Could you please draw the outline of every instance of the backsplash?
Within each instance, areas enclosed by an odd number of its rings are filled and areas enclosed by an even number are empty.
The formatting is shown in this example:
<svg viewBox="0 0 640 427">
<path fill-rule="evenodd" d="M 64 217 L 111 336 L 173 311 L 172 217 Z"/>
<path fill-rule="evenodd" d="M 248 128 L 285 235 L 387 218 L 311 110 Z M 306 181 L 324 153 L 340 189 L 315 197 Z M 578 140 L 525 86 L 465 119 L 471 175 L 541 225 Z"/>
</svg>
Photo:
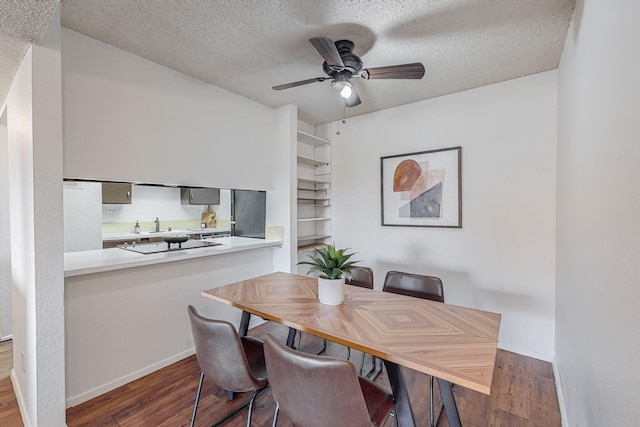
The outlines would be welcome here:
<svg viewBox="0 0 640 427">
<path fill-rule="evenodd" d="M 108 204 L 102 205 L 102 233 L 132 232 L 137 220 L 142 232 L 155 230 L 155 219 L 158 218 L 161 230 L 166 230 L 170 227 L 176 229 L 200 228 L 202 215 L 207 209 L 207 205 L 183 205 L 180 201 L 180 189 L 171 187 L 134 185 L 132 189 L 132 203 L 120 205 Z M 209 209 L 216 214 L 216 227 L 229 228 L 230 224 L 230 190 L 220 189 L 220 205 L 211 205 Z"/>
</svg>

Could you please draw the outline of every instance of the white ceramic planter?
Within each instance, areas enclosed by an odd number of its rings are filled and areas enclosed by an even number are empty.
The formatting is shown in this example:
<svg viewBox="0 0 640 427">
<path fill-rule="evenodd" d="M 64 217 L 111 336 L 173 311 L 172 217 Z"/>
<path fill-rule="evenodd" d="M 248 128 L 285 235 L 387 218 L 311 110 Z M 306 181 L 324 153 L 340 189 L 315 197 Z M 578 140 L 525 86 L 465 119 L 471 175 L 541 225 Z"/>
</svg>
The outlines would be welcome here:
<svg viewBox="0 0 640 427">
<path fill-rule="evenodd" d="M 345 278 L 335 279 L 325 279 L 318 277 L 318 298 L 321 303 L 329 305 L 338 305 L 343 303 L 345 294 L 344 290 L 345 282 Z"/>
</svg>

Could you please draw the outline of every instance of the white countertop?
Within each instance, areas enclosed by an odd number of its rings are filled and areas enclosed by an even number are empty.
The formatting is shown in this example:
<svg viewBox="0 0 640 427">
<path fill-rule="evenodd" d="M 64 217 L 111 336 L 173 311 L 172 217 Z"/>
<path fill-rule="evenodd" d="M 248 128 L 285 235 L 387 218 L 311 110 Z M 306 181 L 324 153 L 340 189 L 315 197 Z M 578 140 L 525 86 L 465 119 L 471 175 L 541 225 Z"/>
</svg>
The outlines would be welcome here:
<svg viewBox="0 0 640 427">
<path fill-rule="evenodd" d="M 191 229 L 174 229 L 170 231 L 152 232 L 142 232 L 138 234 L 131 232 L 103 233 L 102 240 L 106 242 L 110 241 L 133 240 L 144 238 L 162 237 L 168 235 L 183 234 L 194 235 L 226 232 L 230 232 L 229 228 L 195 228 Z"/>
<path fill-rule="evenodd" d="M 64 254 L 64 263 L 65 277 L 69 277 L 101 272 L 181 260 L 197 258 L 241 251 L 282 245 L 283 241 L 237 237 L 223 237 L 214 239 L 202 239 L 206 241 L 212 241 L 221 244 L 213 247 L 186 249 L 175 251 L 151 254 L 143 254 L 117 248 L 102 249 L 89 251 L 69 252 Z M 175 230 L 166 234 L 177 234 Z"/>
</svg>

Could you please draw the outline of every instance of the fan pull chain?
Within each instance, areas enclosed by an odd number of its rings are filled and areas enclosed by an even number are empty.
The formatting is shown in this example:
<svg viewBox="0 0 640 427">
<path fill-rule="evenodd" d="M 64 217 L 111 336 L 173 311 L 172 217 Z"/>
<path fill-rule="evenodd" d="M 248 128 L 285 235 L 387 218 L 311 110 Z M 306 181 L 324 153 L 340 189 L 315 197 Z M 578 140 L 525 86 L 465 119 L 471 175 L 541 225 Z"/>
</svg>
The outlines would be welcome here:
<svg viewBox="0 0 640 427">
<path fill-rule="evenodd" d="M 338 116 L 340 113 L 340 106 L 342 106 L 342 120 L 338 121 L 336 135 L 340 135 L 340 123 L 345 124 L 346 124 L 346 105 L 340 100 L 338 100 L 338 105 L 337 103 L 338 109 Z"/>
</svg>

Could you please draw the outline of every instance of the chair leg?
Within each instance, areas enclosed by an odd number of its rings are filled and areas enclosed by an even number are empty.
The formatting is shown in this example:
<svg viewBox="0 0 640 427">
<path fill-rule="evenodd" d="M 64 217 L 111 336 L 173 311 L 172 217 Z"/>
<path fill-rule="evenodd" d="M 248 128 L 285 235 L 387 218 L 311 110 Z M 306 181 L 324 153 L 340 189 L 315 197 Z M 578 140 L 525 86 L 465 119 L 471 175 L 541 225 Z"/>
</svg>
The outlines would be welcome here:
<svg viewBox="0 0 640 427">
<path fill-rule="evenodd" d="M 350 360 L 351 352 L 351 351 L 350 347 L 347 347 L 347 356 L 346 360 Z"/>
<path fill-rule="evenodd" d="M 250 427 L 251 418 L 252 414 L 252 410 L 254 401 L 259 393 L 268 387 L 265 387 L 254 391 L 252 397 L 250 401 L 237 408 L 233 411 L 222 418 L 222 419 L 217 421 L 212 427 L 217 427 L 224 424 L 227 421 L 236 415 L 244 409 L 244 408 L 249 407 L 249 411 L 247 421 L 247 426 Z"/>
<path fill-rule="evenodd" d="M 364 363 L 365 361 L 366 353 L 363 352 L 362 355 L 360 367 L 359 374 L 361 377 L 363 374 Z"/>
<path fill-rule="evenodd" d="M 302 331 L 297 331 L 295 333 L 299 335 L 298 346 L 296 347 L 291 347 L 297 350 L 302 351 L 301 348 Z M 319 355 L 325 352 L 327 347 L 327 340 L 323 338 L 323 345 L 320 351 L 315 354 Z M 293 342 L 295 343 L 295 335 L 294 338 Z"/>
<path fill-rule="evenodd" d="M 325 352 L 327 347 L 327 340 L 325 339 L 323 339 L 323 346 L 319 352 L 316 354 L 318 355 Z"/>
<path fill-rule="evenodd" d="M 190 427 L 194 426 L 197 410 L 203 382 L 204 377 L 204 373 L 202 371 L 200 378 L 196 396 L 191 422 Z"/>
<path fill-rule="evenodd" d="M 376 357 L 372 355 L 371 356 L 372 361 L 372 365 L 371 367 L 364 375 L 364 377 L 374 381 L 377 377 L 382 371 L 382 361 Z M 362 368 L 364 364 L 364 353 L 361 365 L 361 371 L 362 373 Z M 378 361 L 380 361 L 380 367 L 378 367 Z"/>
<path fill-rule="evenodd" d="M 249 403 L 248 414 L 247 423 L 247 427 L 251 427 L 251 422 L 253 405 L 256 398 L 258 394 L 262 389 L 259 389 L 254 391 L 251 399 Z"/>
<path fill-rule="evenodd" d="M 433 376 L 429 375 L 430 397 L 430 427 L 435 427 L 434 410 L 434 380 Z"/>
<path fill-rule="evenodd" d="M 276 407 L 274 413 L 274 417 L 272 427 L 276 427 L 277 425 L 277 421 L 279 413 L 279 404 L 276 404 Z"/>
</svg>

